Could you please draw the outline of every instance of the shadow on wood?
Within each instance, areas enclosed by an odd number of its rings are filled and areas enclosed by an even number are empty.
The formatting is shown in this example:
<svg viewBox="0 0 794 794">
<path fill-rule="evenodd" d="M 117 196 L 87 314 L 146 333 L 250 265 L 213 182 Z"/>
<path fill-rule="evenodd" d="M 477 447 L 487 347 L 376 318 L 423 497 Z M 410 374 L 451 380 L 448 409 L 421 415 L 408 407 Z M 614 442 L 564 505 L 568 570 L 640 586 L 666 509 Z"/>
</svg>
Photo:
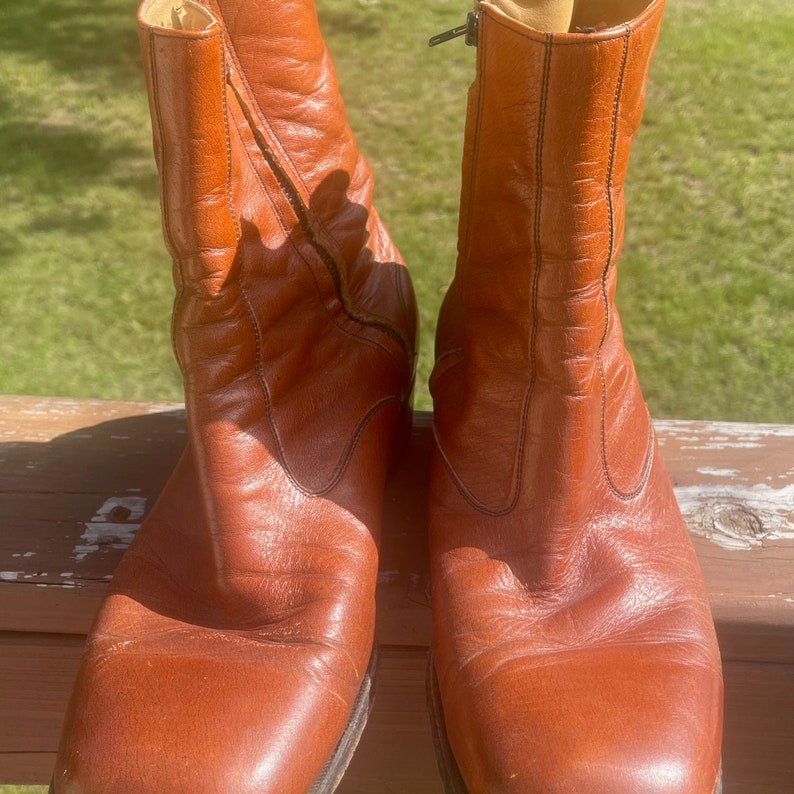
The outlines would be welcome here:
<svg viewBox="0 0 794 794">
<path fill-rule="evenodd" d="M 60 726 L 87 630 L 119 559 L 168 476 L 185 443 L 184 413 L 179 405 L 0 397 L 0 772 L 0 782 L 41 783 L 49 779 Z M 709 589 L 723 657 L 726 687 L 725 794 L 783 794 L 794 789 L 794 540 L 794 427 L 681 421 L 656 423 L 657 432 Z M 382 648 L 375 709 L 340 790 L 341 794 L 377 794 L 389 792 L 440 792 L 424 698 L 424 683 L 430 627 L 426 541 L 426 482 L 432 438 L 430 414 L 417 414 L 409 442 L 391 475 L 387 493 L 378 590 L 378 639 Z"/>
</svg>

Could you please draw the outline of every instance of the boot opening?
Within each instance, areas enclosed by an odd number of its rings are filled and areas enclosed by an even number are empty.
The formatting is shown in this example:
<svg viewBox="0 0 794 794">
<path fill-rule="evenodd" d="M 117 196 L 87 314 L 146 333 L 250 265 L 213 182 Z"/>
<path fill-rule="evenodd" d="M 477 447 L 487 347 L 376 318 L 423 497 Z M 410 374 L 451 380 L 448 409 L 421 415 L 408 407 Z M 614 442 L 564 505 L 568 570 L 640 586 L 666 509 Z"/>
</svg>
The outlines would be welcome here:
<svg viewBox="0 0 794 794">
<path fill-rule="evenodd" d="M 617 26 L 631 21 L 651 5 L 654 0 L 575 0 L 570 30 L 583 32 L 600 30 Z"/>
<path fill-rule="evenodd" d="M 167 29 L 191 31 L 202 31 L 211 27 L 215 24 L 215 20 L 207 10 L 187 0 L 151 0 L 142 6 L 140 14 L 141 20 L 148 25 Z"/>
<path fill-rule="evenodd" d="M 493 0 L 494 5 L 514 19 L 534 29 L 549 32 L 563 32 L 569 29 L 574 0 Z"/>
</svg>

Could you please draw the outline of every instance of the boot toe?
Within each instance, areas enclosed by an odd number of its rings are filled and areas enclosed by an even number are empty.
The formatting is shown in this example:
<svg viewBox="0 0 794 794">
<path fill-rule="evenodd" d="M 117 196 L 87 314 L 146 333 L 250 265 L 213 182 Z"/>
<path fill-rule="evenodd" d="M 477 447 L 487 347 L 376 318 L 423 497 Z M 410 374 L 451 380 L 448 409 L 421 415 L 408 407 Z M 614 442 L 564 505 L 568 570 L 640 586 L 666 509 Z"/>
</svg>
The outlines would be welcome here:
<svg viewBox="0 0 794 794">
<path fill-rule="evenodd" d="M 250 639 L 229 634 L 198 637 L 194 633 L 183 647 L 191 653 L 135 648 L 92 654 L 86 659 L 74 693 L 80 709 L 68 715 L 54 778 L 54 791 L 58 794 L 103 794 L 167 794 L 179 792 L 287 793 L 307 791 L 322 772 L 353 713 L 357 690 L 353 676 L 344 681 L 340 654 L 309 646 L 263 647 L 252 652 Z"/>
<path fill-rule="evenodd" d="M 452 748 L 470 791 L 539 792 L 546 794 L 638 794 L 713 794 L 718 770 L 721 721 L 719 677 L 709 667 L 676 660 L 676 650 L 645 648 L 591 650 L 533 664 L 531 658 L 485 662 L 494 672 L 470 680 L 471 697 L 465 709 L 473 716 L 467 721 L 459 708 L 450 713 L 451 698 L 444 699 L 447 729 Z M 692 704 L 712 703 L 713 708 L 694 710 Z"/>
</svg>

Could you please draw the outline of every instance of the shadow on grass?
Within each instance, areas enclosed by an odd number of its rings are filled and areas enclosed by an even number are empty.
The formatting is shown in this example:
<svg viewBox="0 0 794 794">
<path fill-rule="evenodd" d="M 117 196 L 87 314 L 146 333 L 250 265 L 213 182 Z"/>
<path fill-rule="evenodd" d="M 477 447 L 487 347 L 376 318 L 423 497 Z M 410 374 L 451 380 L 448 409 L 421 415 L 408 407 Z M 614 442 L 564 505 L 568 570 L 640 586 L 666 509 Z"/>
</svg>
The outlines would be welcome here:
<svg viewBox="0 0 794 794">
<path fill-rule="evenodd" d="M 10 3 L 2 10 L 5 33 L 2 37 L 2 47 L 4 51 L 24 54 L 32 60 L 48 61 L 59 73 L 87 83 L 88 89 L 94 88 L 114 90 L 120 87 L 142 86 L 140 62 L 136 30 L 136 0 L 94 0 L 90 3 L 85 0 L 28 0 L 22 3 Z"/>
<path fill-rule="evenodd" d="M 54 124 L 43 120 L 37 124 L 24 121 L 15 121 L 0 125 L 0 146 L 7 154 L 0 163 L 0 173 L 23 179 L 31 183 L 30 188 L 44 190 L 77 188 L 81 182 L 93 182 L 99 179 L 124 187 L 134 187 L 147 190 L 157 189 L 156 178 L 152 175 L 135 174 L 136 166 L 142 165 L 142 157 L 151 158 L 150 152 L 123 139 L 115 138 L 105 130 L 78 125 Z M 123 160 L 132 161 L 114 173 L 114 166 Z M 0 89 L 0 98 L 4 92 Z"/>
<path fill-rule="evenodd" d="M 0 67 L 7 65 L 10 78 L 0 85 L 0 105 L 6 109 L 0 121 L 0 179 L 7 182 L 9 203 L 19 213 L 0 241 L 0 253 L 13 253 L 29 234 L 62 230 L 72 236 L 81 236 L 105 229 L 113 223 L 113 191 L 151 197 L 159 194 L 147 129 L 130 129 L 130 118 L 145 120 L 145 88 L 136 28 L 136 0 L 29 0 L 11 4 L 3 10 L 3 32 L 0 36 Z"/>
<path fill-rule="evenodd" d="M 355 17 L 345 10 L 338 10 L 325 7 L 318 9 L 318 17 L 323 35 L 331 38 L 336 37 L 370 38 L 377 36 L 381 33 L 381 26 L 376 19 L 373 12 L 362 11 Z"/>
</svg>

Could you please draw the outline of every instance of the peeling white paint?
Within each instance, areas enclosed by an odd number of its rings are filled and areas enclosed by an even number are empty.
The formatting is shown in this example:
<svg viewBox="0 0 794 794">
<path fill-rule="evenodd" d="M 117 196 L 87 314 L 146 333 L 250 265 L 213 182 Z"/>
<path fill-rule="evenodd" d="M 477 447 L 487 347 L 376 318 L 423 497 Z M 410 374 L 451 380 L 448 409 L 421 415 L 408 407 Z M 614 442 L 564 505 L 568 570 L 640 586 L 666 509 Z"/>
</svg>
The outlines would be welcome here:
<svg viewBox="0 0 794 794">
<path fill-rule="evenodd" d="M 23 575 L 23 571 L 0 571 L 0 581 L 16 581 L 19 577 Z"/>
<path fill-rule="evenodd" d="M 794 425 L 787 425 L 739 422 L 733 422 L 670 420 L 654 420 L 654 428 L 661 434 L 666 434 L 679 440 L 696 441 L 702 440 L 704 435 L 710 435 L 714 438 L 723 437 L 742 439 L 762 439 L 770 436 L 783 437 L 794 437 Z"/>
<path fill-rule="evenodd" d="M 730 449 L 745 449 L 762 448 L 766 445 L 759 443 L 727 440 L 721 441 L 717 439 L 711 439 L 709 441 L 695 445 L 681 445 L 680 450 L 720 451 Z"/>
<path fill-rule="evenodd" d="M 735 469 L 724 469 L 708 467 L 699 467 L 696 471 L 701 474 L 719 477 L 736 477 L 739 475 L 739 471 Z"/>
<path fill-rule="evenodd" d="M 676 497 L 689 529 L 697 535 L 704 537 L 725 548 L 745 550 L 762 546 L 769 541 L 794 540 L 794 482 L 778 488 L 762 483 L 751 486 L 743 486 L 734 484 L 729 485 L 709 485 L 683 486 L 675 488 Z"/>
<path fill-rule="evenodd" d="M 77 562 L 83 561 L 89 554 L 98 550 L 102 546 L 118 549 L 126 549 L 131 542 L 145 512 L 147 498 L 138 496 L 120 496 L 107 499 L 88 523 L 84 524 L 85 530 L 80 537 L 81 543 L 75 545 L 73 552 Z M 115 517 L 119 514 L 123 515 L 122 521 L 108 519 Z"/>
</svg>

